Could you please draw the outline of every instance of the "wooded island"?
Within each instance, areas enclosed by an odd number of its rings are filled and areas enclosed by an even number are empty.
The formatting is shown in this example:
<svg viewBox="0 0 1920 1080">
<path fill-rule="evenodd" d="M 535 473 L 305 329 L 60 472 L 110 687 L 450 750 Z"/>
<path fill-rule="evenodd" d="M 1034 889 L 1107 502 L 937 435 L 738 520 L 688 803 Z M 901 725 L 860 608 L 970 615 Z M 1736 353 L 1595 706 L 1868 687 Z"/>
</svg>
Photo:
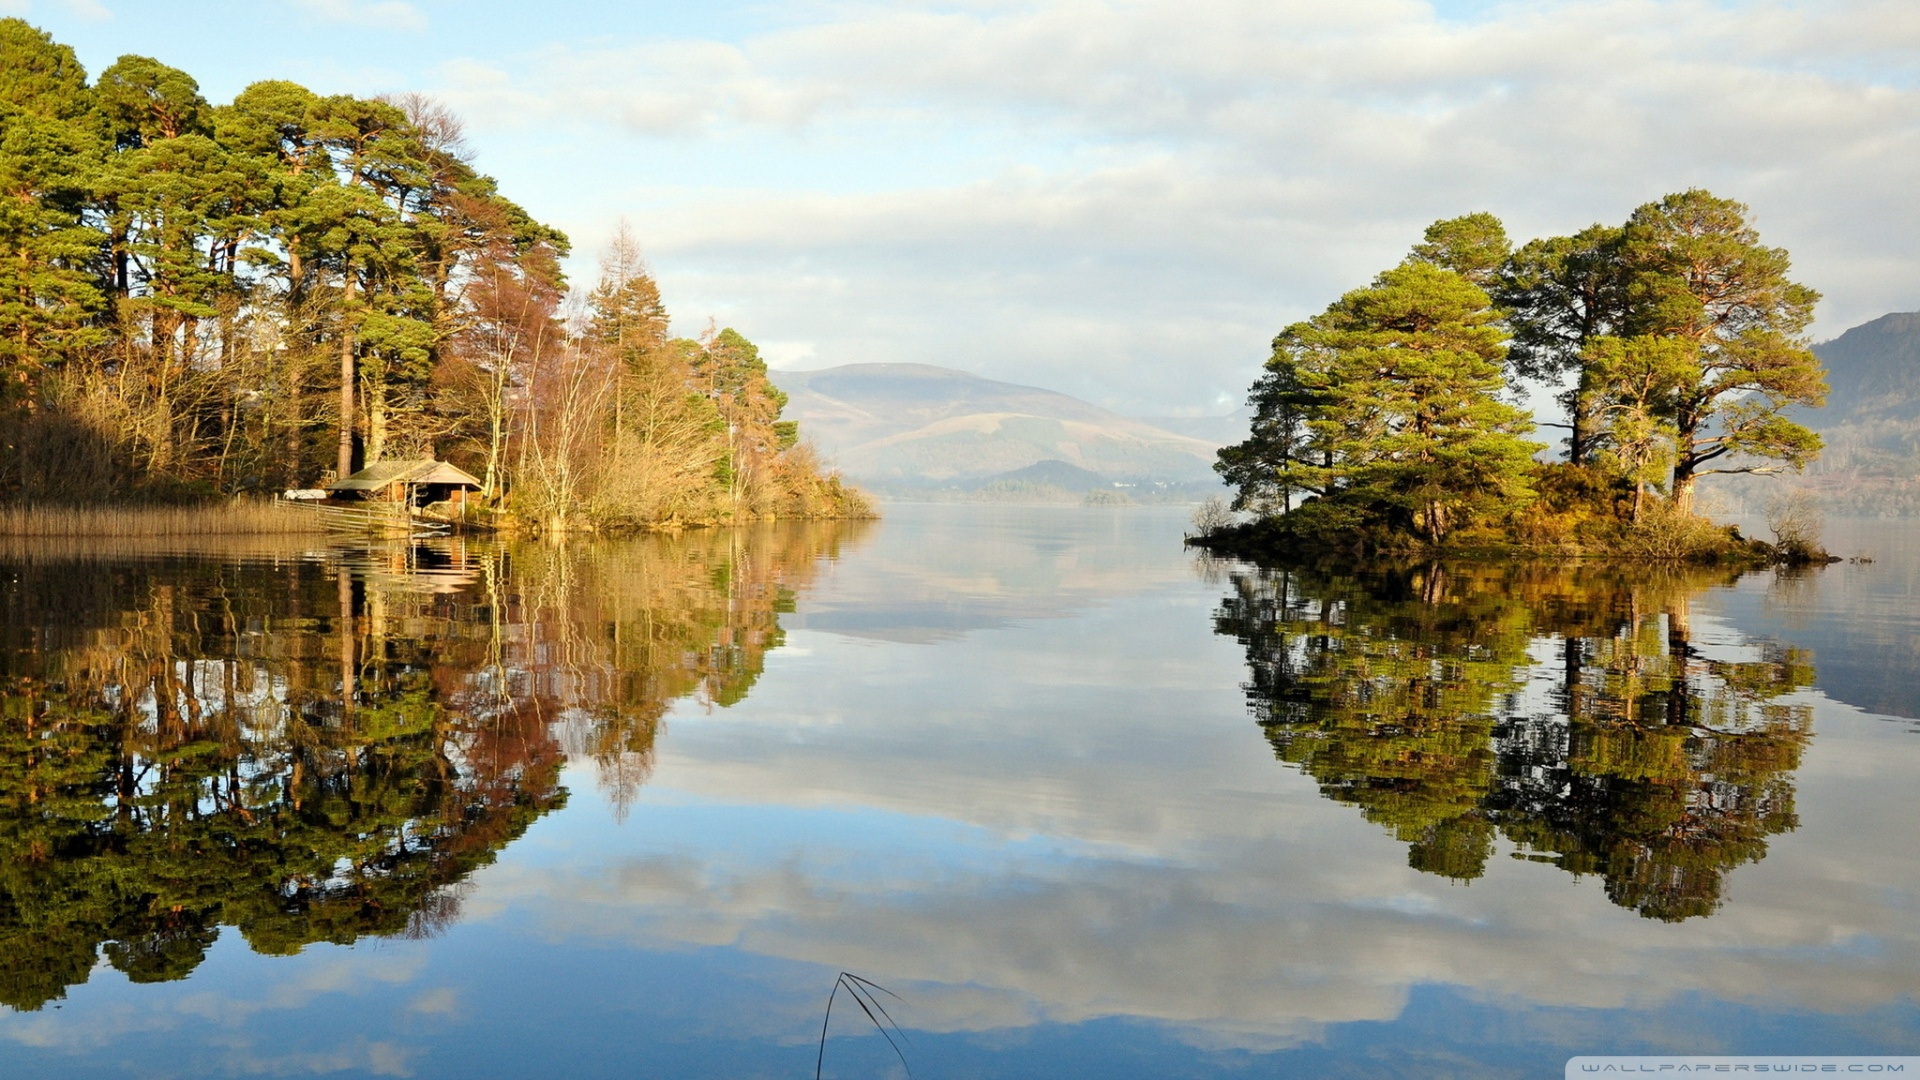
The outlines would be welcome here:
<svg viewBox="0 0 1920 1080">
<path fill-rule="evenodd" d="M 1248 401 L 1256 413 L 1249 439 L 1221 451 L 1216 469 L 1237 490 L 1231 507 L 1253 519 L 1234 523 L 1221 507 L 1195 543 L 1245 553 L 1285 550 L 1396 551 L 1476 548 L 1661 558 L 1811 558 L 1819 554 L 1805 530 L 1781 529 L 1778 548 L 1743 539 L 1695 514 L 1695 484 L 1705 474 L 1798 471 L 1820 450 L 1820 436 L 1787 415 L 1789 407 L 1822 405 L 1827 389 L 1823 368 L 1804 338 L 1819 294 L 1788 279 L 1788 253 L 1761 244 L 1742 204 L 1691 189 L 1642 206 L 1624 223 L 1512 246 L 1500 221 L 1486 212 L 1436 222 L 1404 262 L 1280 334 Z M 1567 434 L 1564 460 L 1541 461 L 1534 420 L 1517 402 L 1526 381 L 1555 386 Z"/>
<path fill-rule="evenodd" d="M 123 56 L 90 84 L 73 51 L 20 19 L 0 20 L 0 503 L 61 504 L 185 500 L 319 488 L 386 460 L 446 460 L 480 480 L 480 501 L 501 519 L 545 530 L 642 528 L 774 517 L 867 515 L 866 500 L 823 472 L 799 438 L 753 344 L 735 330 L 712 327 L 695 339 L 671 337 L 659 291 L 624 225 L 605 256 L 593 289 L 570 297 L 560 266 L 568 238 L 531 216 L 473 167 L 458 118 L 425 97 L 322 96 L 285 80 L 254 83 L 226 106 L 207 103 L 189 74 L 144 57 Z"/>
</svg>

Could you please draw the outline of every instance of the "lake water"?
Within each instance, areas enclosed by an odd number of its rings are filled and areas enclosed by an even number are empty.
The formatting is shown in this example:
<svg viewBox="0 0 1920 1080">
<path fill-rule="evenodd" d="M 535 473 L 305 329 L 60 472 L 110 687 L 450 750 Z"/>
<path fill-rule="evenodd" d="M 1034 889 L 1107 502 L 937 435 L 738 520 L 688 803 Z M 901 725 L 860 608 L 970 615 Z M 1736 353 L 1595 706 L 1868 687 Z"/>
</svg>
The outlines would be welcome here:
<svg viewBox="0 0 1920 1080">
<path fill-rule="evenodd" d="M 276 544 L 201 552 L 0 548 L 0 1076 L 810 1077 L 826 1004 L 842 970 L 881 985 L 917 1077 L 1546 1077 L 1588 1053 L 1913 1054 L 1920 1046 L 1920 553 L 1895 522 L 1832 529 L 1830 545 L 1876 558 L 1797 575 L 1457 566 L 1368 573 L 1213 564 L 1181 550 L 1185 511 L 890 506 L 886 521 L 549 548 L 454 543 L 340 552 Z M 842 989 L 832 1011 L 824 1076 L 904 1076 L 899 1058 Z"/>
</svg>

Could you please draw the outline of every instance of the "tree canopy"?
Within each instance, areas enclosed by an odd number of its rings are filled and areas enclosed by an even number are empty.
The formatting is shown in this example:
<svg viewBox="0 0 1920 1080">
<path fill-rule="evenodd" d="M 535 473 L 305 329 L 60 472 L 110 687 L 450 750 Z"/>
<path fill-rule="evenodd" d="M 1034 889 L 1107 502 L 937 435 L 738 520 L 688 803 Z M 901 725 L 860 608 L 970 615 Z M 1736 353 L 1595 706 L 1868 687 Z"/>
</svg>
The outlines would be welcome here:
<svg viewBox="0 0 1920 1080">
<path fill-rule="evenodd" d="M 1313 502 L 1302 510 L 1319 530 L 1388 528 L 1408 531 L 1438 543 L 1463 524 L 1527 497 L 1527 465 L 1537 447 L 1524 437 L 1533 426 L 1521 410 L 1498 400 L 1505 335 L 1487 294 L 1458 272 L 1417 257 L 1381 275 L 1371 286 L 1347 294 L 1316 318 L 1289 327 L 1276 338 L 1267 378 L 1255 391 L 1255 434 L 1247 444 L 1222 452 L 1221 472 L 1241 487 L 1240 508 L 1269 508 L 1276 491 L 1284 505 L 1294 491 L 1310 494 Z"/>
</svg>

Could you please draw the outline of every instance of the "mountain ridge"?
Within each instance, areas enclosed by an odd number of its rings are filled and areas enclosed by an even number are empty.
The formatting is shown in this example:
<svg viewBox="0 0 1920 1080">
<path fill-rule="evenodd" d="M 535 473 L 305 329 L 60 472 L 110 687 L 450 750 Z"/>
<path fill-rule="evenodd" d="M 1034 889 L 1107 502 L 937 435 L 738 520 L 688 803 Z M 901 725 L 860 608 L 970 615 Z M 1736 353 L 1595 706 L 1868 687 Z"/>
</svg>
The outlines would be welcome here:
<svg viewBox="0 0 1920 1080">
<path fill-rule="evenodd" d="M 1831 389 L 1827 407 L 1833 415 L 1846 415 L 1848 424 L 1904 410 L 1920 420 L 1920 312 L 1894 312 L 1849 329 L 1833 339 L 1813 347 L 1827 367 Z"/>
<path fill-rule="evenodd" d="M 1808 471 L 1806 484 L 1819 492 L 1826 507 L 1837 514 L 1869 516 L 1920 516 L 1920 312 L 1894 312 L 1854 327 L 1813 348 L 1828 369 L 1830 392 L 1825 409 L 1796 411 L 1795 418 L 1821 432 L 1826 448 Z"/>
<path fill-rule="evenodd" d="M 790 399 L 783 416 L 800 421 L 802 431 L 852 479 L 871 483 L 945 485 L 985 479 L 1048 461 L 1059 461 L 1107 479 L 1156 479 L 1186 481 L 1210 479 L 1217 442 L 1169 431 L 1057 391 L 989 379 L 959 370 L 922 364 L 866 363 L 803 371 L 775 370 L 769 377 Z"/>
</svg>

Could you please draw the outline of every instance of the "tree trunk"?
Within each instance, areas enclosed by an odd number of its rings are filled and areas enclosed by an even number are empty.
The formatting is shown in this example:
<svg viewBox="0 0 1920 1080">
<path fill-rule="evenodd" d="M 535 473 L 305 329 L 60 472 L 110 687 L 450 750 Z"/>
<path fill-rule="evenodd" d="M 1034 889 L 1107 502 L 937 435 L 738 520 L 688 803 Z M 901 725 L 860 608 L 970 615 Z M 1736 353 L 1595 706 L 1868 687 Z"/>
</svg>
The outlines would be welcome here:
<svg viewBox="0 0 1920 1080">
<path fill-rule="evenodd" d="M 289 488 L 303 487 L 304 470 L 303 419 L 302 414 L 303 406 L 301 398 L 302 380 L 300 366 L 291 356 L 292 350 L 283 350 L 279 356 L 283 366 L 282 377 L 286 379 L 287 395 L 286 403 L 287 415 L 286 461 L 283 472 Z"/>
<path fill-rule="evenodd" d="M 488 406 L 488 454 L 483 486 L 483 496 L 491 502 L 499 496 L 501 487 L 500 478 L 506 444 L 507 425 L 508 421 L 505 380 L 496 375 L 490 376 Z"/>
<path fill-rule="evenodd" d="M 1692 515 L 1694 511 L 1696 477 L 1689 467 L 1677 467 L 1674 474 L 1672 492 L 1672 504 L 1676 511 L 1684 515 Z"/>
<path fill-rule="evenodd" d="M 1675 454 L 1672 474 L 1671 499 L 1673 508 L 1683 515 L 1692 515 L 1694 511 L 1696 471 L 1703 462 L 1699 439 L 1702 422 L 1697 411 L 1685 408 L 1675 419 L 1674 446 Z"/>
<path fill-rule="evenodd" d="M 368 418 L 368 432 L 363 464 L 370 465 L 383 460 L 388 430 L 388 411 L 386 407 L 385 389 L 384 382 L 371 379 L 365 395 Z"/>
<path fill-rule="evenodd" d="M 347 273 L 344 287 L 339 349 L 340 413 L 336 479 L 344 479 L 353 473 L 353 434 L 355 403 L 354 399 L 356 372 L 354 353 L 354 337 L 349 308 L 353 297 L 354 283 L 351 273 Z"/>
</svg>

